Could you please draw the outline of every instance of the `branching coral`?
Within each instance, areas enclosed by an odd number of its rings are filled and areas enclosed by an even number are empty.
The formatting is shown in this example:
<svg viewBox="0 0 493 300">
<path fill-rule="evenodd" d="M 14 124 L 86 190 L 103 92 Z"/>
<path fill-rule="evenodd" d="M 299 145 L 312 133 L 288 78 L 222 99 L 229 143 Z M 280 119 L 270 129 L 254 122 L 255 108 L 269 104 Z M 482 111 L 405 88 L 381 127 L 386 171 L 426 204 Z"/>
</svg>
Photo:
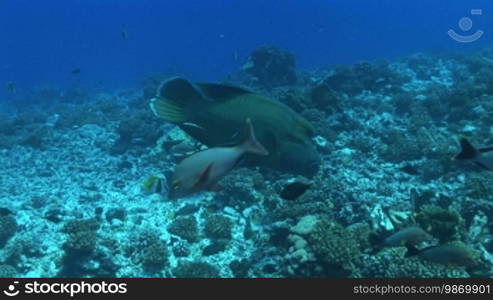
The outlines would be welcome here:
<svg viewBox="0 0 493 300">
<path fill-rule="evenodd" d="M 461 236 L 465 230 L 465 222 L 457 211 L 444 209 L 435 205 L 424 205 L 416 216 L 416 222 L 426 231 L 443 242 L 461 238 Z"/>
<path fill-rule="evenodd" d="M 295 57 L 286 50 L 274 47 L 266 46 L 261 46 L 253 51 L 242 68 L 244 71 L 254 77 L 259 85 L 267 87 L 272 87 L 276 86 L 293 84 L 297 81 L 297 77 L 295 67 Z"/>
<path fill-rule="evenodd" d="M 148 230 L 141 233 L 139 237 L 132 246 L 134 258 L 143 268 L 147 272 L 153 273 L 161 271 L 168 263 L 168 257 L 169 255 L 166 243 L 160 238 L 158 232 Z"/>
<path fill-rule="evenodd" d="M 199 261 L 187 262 L 189 261 L 183 261 L 178 264 L 178 266 L 172 270 L 172 272 L 176 278 L 212 278 L 219 277 L 219 272 L 217 268 L 207 263 Z"/>
<path fill-rule="evenodd" d="M 17 271 L 13 266 L 9 265 L 0 265 L 0 278 L 9 278 L 16 277 L 17 275 Z"/>
<path fill-rule="evenodd" d="M 233 223 L 231 219 L 222 215 L 218 214 L 213 214 L 207 216 L 205 220 L 204 228 L 204 232 L 206 236 L 212 239 L 227 239 L 227 240 L 231 239 L 231 235 L 232 231 Z"/>
<path fill-rule="evenodd" d="M 189 242 L 193 243 L 197 241 L 199 236 L 198 227 L 195 217 L 192 216 L 188 217 L 180 217 L 174 220 L 168 227 L 168 231 L 172 234 L 176 235 L 188 241 Z"/>
<path fill-rule="evenodd" d="M 350 273 L 354 272 L 356 269 L 356 265 L 360 263 L 361 254 L 357 240 L 352 236 L 350 232 L 340 225 L 336 223 L 331 223 L 324 221 L 320 221 L 314 228 L 312 233 L 307 237 L 310 245 L 313 252 L 320 261 L 330 266 L 332 270 L 337 271 L 337 270 Z"/>
</svg>

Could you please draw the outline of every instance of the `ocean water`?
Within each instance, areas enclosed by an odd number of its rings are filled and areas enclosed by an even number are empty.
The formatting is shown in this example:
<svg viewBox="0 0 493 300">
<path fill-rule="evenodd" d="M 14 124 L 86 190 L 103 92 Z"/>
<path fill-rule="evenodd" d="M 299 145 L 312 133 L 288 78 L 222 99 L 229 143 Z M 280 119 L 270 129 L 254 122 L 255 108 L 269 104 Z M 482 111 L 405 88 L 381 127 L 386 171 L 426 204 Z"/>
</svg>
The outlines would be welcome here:
<svg viewBox="0 0 493 300">
<path fill-rule="evenodd" d="M 99 1 L 48 1 L 8 0 L 0 2 L 0 277 L 492 277 L 493 262 L 493 116 L 493 4 L 489 1 L 405 1 L 321 0 Z M 253 144 L 249 123 L 258 141 Z"/>
</svg>

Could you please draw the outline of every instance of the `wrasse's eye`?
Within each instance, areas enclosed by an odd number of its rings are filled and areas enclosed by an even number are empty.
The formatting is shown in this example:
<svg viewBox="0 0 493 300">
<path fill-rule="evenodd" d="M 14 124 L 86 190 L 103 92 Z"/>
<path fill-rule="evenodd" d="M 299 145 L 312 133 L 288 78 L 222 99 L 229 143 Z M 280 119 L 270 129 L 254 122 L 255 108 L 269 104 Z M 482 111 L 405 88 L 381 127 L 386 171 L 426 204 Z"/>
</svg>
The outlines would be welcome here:
<svg viewBox="0 0 493 300">
<path fill-rule="evenodd" d="M 180 186 L 180 182 L 178 180 L 174 180 L 172 183 L 173 189 L 175 189 L 175 190 L 179 188 Z"/>
</svg>

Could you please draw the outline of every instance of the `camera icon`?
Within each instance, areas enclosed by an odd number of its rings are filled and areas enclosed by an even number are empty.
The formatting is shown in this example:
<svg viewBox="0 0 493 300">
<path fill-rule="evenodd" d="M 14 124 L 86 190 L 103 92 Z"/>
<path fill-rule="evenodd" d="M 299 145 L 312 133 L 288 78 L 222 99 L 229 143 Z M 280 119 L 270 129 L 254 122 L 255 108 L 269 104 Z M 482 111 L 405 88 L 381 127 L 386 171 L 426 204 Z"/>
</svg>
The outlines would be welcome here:
<svg viewBox="0 0 493 300">
<path fill-rule="evenodd" d="M 458 33 L 451 29 L 447 32 L 450 37 L 456 41 L 462 43 L 471 43 L 475 41 L 476 41 L 483 36 L 484 32 L 485 31 L 479 30 L 478 30 L 474 33 L 470 35 L 462 35 Z M 471 30 L 473 26 L 473 22 L 471 18 L 467 17 L 464 17 L 459 20 L 458 24 L 460 29 L 464 32 Z M 472 9 L 471 11 L 471 15 L 482 15 L 482 10 L 480 9 Z"/>
<path fill-rule="evenodd" d="M 5 295 L 11 297 L 16 296 L 21 292 L 18 290 L 16 290 L 16 285 L 20 282 L 18 281 L 14 281 L 14 284 L 10 284 L 7 289 L 8 290 L 4 290 L 3 292 Z"/>
</svg>

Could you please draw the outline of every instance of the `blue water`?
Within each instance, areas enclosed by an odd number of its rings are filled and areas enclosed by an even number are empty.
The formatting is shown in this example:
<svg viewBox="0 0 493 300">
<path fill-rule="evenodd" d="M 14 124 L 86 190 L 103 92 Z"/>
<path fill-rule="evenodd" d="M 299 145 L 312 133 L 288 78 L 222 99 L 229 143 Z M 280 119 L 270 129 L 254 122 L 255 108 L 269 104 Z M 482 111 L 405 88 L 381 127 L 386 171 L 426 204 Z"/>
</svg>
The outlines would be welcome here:
<svg viewBox="0 0 493 300">
<path fill-rule="evenodd" d="M 135 84 L 145 76 L 153 73 L 182 74 L 196 80 L 218 80 L 239 67 L 250 52 L 259 45 L 268 44 L 287 48 L 295 54 L 300 68 L 306 69 L 361 60 L 388 59 L 420 51 L 465 50 L 483 47 L 493 42 L 493 36 L 487 29 L 493 27 L 493 2 L 486 0 L 464 1 L 397 1 L 389 0 L 375 1 L 353 0 L 345 1 L 297 0 L 215 0 L 163 1 L 153 0 L 131 1 L 71 1 L 53 0 L 47 1 L 0 1 L 0 82 L 13 81 L 20 90 L 39 85 L 52 85 L 61 86 L 75 84 L 91 85 L 102 84 L 108 87 L 124 87 Z M 472 8 L 484 9 L 483 16 L 473 16 L 474 25 L 471 31 L 481 29 L 487 31 L 480 40 L 471 44 L 461 44 L 454 41 L 446 34 L 447 30 L 458 28 L 457 22 L 461 17 L 469 16 Z M 75 68 L 81 68 L 80 76 L 73 76 L 70 72 Z M 124 30 L 128 35 L 127 40 L 121 36 Z"/>
</svg>

